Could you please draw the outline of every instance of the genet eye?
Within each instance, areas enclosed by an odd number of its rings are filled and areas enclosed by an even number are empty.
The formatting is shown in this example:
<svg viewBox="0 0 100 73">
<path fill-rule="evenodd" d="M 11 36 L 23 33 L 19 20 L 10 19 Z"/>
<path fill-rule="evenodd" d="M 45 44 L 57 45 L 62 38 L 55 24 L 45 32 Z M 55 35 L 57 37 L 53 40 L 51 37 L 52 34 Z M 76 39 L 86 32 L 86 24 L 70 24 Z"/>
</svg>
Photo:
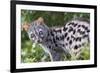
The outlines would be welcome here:
<svg viewBox="0 0 100 73">
<path fill-rule="evenodd" d="M 41 31 L 39 31 L 40 36 L 42 34 L 44 33 Z"/>
<path fill-rule="evenodd" d="M 31 38 L 35 37 L 35 35 L 33 34 L 31 34 Z"/>
<path fill-rule="evenodd" d="M 44 32 L 40 31 L 39 32 L 40 37 L 43 37 L 43 33 Z"/>
</svg>

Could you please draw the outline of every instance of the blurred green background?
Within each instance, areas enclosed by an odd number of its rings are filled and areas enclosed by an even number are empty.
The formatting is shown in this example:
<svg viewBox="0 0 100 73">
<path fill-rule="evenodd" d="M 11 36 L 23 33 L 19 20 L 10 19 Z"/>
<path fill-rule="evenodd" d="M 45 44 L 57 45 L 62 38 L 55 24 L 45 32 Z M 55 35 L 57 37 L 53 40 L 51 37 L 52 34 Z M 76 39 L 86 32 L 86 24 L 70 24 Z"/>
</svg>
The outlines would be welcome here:
<svg viewBox="0 0 100 73">
<path fill-rule="evenodd" d="M 76 18 L 82 18 L 86 20 L 87 21 L 89 21 L 90 17 L 90 14 L 88 13 L 83 13 L 79 12 L 81 13 L 69 12 L 61 12 L 45 11 L 39 11 L 25 10 L 21 10 L 21 23 L 22 25 L 25 21 L 26 22 L 30 23 L 40 17 L 43 17 L 45 22 L 47 26 L 51 27 L 56 26 L 62 26 L 64 25 L 69 21 Z M 43 61 L 40 59 L 45 55 L 43 49 L 37 44 L 35 48 L 33 50 L 32 45 L 32 43 L 28 37 L 27 31 L 26 33 L 23 29 L 21 32 L 21 62 L 26 63 L 39 62 Z M 90 57 L 90 52 L 89 48 L 90 48 L 89 44 L 86 44 L 88 45 L 83 47 L 85 48 L 81 54 L 80 58 L 77 59 L 79 60 L 88 60 Z M 63 60 L 72 60 L 69 58 L 66 57 L 68 56 L 63 56 Z M 50 59 L 48 55 L 45 61 L 47 61 L 45 62 L 50 61 Z"/>
</svg>

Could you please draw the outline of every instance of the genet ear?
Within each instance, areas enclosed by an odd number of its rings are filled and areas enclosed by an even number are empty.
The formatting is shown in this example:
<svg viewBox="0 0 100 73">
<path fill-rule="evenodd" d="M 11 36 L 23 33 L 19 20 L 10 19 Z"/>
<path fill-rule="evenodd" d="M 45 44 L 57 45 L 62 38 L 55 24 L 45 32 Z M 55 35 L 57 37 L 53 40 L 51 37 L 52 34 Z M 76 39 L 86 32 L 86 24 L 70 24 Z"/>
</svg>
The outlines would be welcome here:
<svg viewBox="0 0 100 73">
<path fill-rule="evenodd" d="M 30 26 L 30 24 L 26 22 L 23 24 L 22 25 L 22 30 L 28 31 L 28 30 Z M 40 24 L 44 24 L 44 19 L 41 17 L 38 18 L 38 19 L 33 22 L 36 22 Z"/>
<path fill-rule="evenodd" d="M 22 30 L 28 31 L 28 30 L 30 26 L 30 24 L 26 22 L 23 24 L 22 25 Z"/>
<path fill-rule="evenodd" d="M 40 24 L 44 24 L 44 19 L 41 17 L 39 17 L 36 21 Z"/>
</svg>

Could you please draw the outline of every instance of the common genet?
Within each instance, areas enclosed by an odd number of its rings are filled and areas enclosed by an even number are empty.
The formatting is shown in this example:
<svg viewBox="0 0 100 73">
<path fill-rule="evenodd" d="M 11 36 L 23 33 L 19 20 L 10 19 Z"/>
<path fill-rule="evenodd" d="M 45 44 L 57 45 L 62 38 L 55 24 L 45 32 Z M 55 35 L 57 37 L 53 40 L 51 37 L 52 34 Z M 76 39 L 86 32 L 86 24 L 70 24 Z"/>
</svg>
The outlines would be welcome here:
<svg viewBox="0 0 100 73">
<path fill-rule="evenodd" d="M 40 46 L 42 46 L 44 51 L 46 51 L 44 52 L 50 56 L 51 61 L 58 61 L 62 60 L 62 53 L 66 54 L 66 55 L 70 54 L 72 58 L 73 54 L 76 56 L 79 56 L 80 53 L 82 48 L 85 44 L 89 43 L 90 26 L 89 22 L 81 20 L 75 19 L 68 22 L 67 22 L 65 26 L 59 27 L 48 27 L 44 22 L 43 18 L 41 17 L 31 23 L 30 25 L 24 25 L 28 27 L 23 27 L 26 28 L 26 29 L 30 39 L 33 43 L 34 48 L 36 43 L 40 44 Z"/>
</svg>

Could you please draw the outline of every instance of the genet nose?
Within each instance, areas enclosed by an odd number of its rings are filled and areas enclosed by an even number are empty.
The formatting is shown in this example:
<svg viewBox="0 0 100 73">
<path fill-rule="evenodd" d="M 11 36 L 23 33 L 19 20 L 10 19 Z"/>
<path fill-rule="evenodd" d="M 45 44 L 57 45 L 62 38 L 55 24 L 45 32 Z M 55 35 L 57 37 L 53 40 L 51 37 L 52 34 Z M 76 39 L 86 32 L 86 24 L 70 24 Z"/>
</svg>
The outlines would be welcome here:
<svg viewBox="0 0 100 73">
<path fill-rule="evenodd" d="M 43 41 L 39 40 L 36 42 L 40 43 Z"/>
</svg>

